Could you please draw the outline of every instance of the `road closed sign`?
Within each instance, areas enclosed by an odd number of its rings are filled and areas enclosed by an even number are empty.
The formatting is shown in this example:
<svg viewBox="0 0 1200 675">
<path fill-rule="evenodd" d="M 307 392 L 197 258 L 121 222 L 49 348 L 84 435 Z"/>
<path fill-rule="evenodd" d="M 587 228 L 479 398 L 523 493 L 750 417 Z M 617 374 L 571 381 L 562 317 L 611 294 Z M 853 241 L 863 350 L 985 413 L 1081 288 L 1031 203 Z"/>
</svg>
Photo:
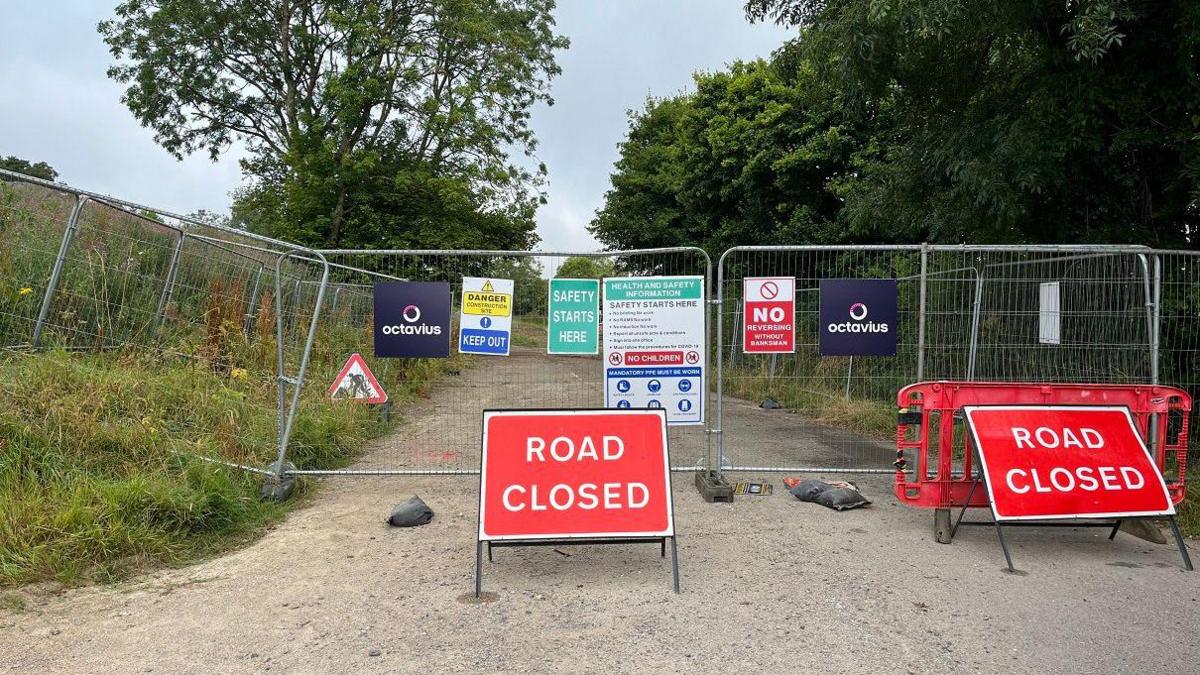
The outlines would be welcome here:
<svg viewBox="0 0 1200 675">
<path fill-rule="evenodd" d="M 975 440 L 996 521 L 1009 520 L 1096 518 L 1123 518 L 1172 515 L 1174 510 L 1167 486 L 1126 408 L 1093 406 L 1025 406 L 965 406 L 968 427 Z"/>
<path fill-rule="evenodd" d="M 743 280 L 743 349 L 745 353 L 795 353 L 795 277 L 748 277 Z"/>
<path fill-rule="evenodd" d="M 588 538 L 643 538 L 674 537 L 674 530 L 665 415 L 663 410 L 517 410 L 483 412 L 479 541 Z"/>
</svg>

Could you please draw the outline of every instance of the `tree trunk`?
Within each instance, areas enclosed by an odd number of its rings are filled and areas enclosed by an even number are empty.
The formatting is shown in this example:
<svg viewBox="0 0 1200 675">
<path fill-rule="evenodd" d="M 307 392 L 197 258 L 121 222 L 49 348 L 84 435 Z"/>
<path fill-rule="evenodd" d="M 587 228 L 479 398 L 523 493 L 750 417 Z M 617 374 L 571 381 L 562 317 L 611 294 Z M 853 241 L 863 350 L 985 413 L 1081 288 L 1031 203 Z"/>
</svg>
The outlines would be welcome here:
<svg viewBox="0 0 1200 675">
<path fill-rule="evenodd" d="M 332 220 L 330 236 L 330 242 L 333 248 L 339 248 L 341 244 L 342 228 L 344 220 L 344 209 L 346 193 L 346 189 L 345 185 L 339 177 L 338 184 L 338 196 L 334 211 L 332 215 Z"/>
</svg>

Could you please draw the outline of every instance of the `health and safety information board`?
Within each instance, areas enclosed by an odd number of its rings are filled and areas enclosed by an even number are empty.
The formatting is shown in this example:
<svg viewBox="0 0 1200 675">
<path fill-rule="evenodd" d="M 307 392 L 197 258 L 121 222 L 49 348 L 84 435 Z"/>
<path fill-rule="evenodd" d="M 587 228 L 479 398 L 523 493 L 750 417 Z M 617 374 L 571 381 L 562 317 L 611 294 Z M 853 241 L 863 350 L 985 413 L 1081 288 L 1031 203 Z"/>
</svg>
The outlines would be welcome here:
<svg viewBox="0 0 1200 675">
<path fill-rule="evenodd" d="M 606 408 L 665 408 L 669 425 L 698 425 L 704 422 L 705 362 L 704 280 L 702 276 L 611 277 L 604 280 L 603 330 Z"/>
</svg>

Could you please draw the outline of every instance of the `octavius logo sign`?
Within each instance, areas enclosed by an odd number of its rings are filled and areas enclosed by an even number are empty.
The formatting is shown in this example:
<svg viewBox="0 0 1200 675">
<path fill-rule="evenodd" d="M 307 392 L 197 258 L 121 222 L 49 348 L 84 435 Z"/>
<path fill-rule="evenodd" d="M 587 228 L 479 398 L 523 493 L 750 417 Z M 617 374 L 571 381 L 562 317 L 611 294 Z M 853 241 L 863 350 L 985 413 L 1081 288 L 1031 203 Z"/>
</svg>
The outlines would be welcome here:
<svg viewBox="0 0 1200 675">
<path fill-rule="evenodd" d="M 895 355 L 897 340 L 897 282 L 889 279 L 821 279 L 820 284 L 820 353 L 824 356 L 868 356 Z"/>
<path fill-rule="evenodd" d="M 855 302 L 849 306 L 849 316 L 852 321 L 830 323 L 827 327 L 828 331 L 836 333 L 890 333 L 890 324 L 873 321 L 866 321 L 868 314 L 868 306 L 862 302 Z"/>
<path fill-rule="evenodd" d="M 381 282 L 374 285 L 375 356 L 380 357 L 432 357 L 443 358 L 449 356 L 449 343 L 451 300 L 449 283 L 444 282 Z"/>
<path fill-rule="evenodd" d="M 403 323 L 398 324 L 382 325 L 382 334 L 387 335 L 430 335 L 437 336 L 443 334 L 442 326 L 421 322 L 421 309 L 415 304 L 409 304 L 403 308 L 400 314 Z"/>
</svg>

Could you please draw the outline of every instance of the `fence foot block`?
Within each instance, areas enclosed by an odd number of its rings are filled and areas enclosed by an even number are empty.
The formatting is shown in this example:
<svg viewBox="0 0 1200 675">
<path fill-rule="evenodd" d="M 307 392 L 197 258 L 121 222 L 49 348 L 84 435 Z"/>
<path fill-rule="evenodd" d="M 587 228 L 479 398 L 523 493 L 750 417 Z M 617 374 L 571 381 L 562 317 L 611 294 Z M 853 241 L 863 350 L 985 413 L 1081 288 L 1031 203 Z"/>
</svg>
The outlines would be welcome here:
<svg viewBox="0 0 1200 675">
<path fill-rule="evenodd" d="M 951 521 L 951 510 L 939 508 L 935 510 L 935 518 L 934 522 L 935 528 L 935 538 L 938 543 L 948 544 L 952 542 L 954 533 Z"/>
<path fill-rule="evenodd" d="M 733 487 L 723 477 L 713 472 L 700 471 L 696 473 L 695 482 L 697 488 L 703 498 L 707 502 L 734 502 Z"/>
</svg>

